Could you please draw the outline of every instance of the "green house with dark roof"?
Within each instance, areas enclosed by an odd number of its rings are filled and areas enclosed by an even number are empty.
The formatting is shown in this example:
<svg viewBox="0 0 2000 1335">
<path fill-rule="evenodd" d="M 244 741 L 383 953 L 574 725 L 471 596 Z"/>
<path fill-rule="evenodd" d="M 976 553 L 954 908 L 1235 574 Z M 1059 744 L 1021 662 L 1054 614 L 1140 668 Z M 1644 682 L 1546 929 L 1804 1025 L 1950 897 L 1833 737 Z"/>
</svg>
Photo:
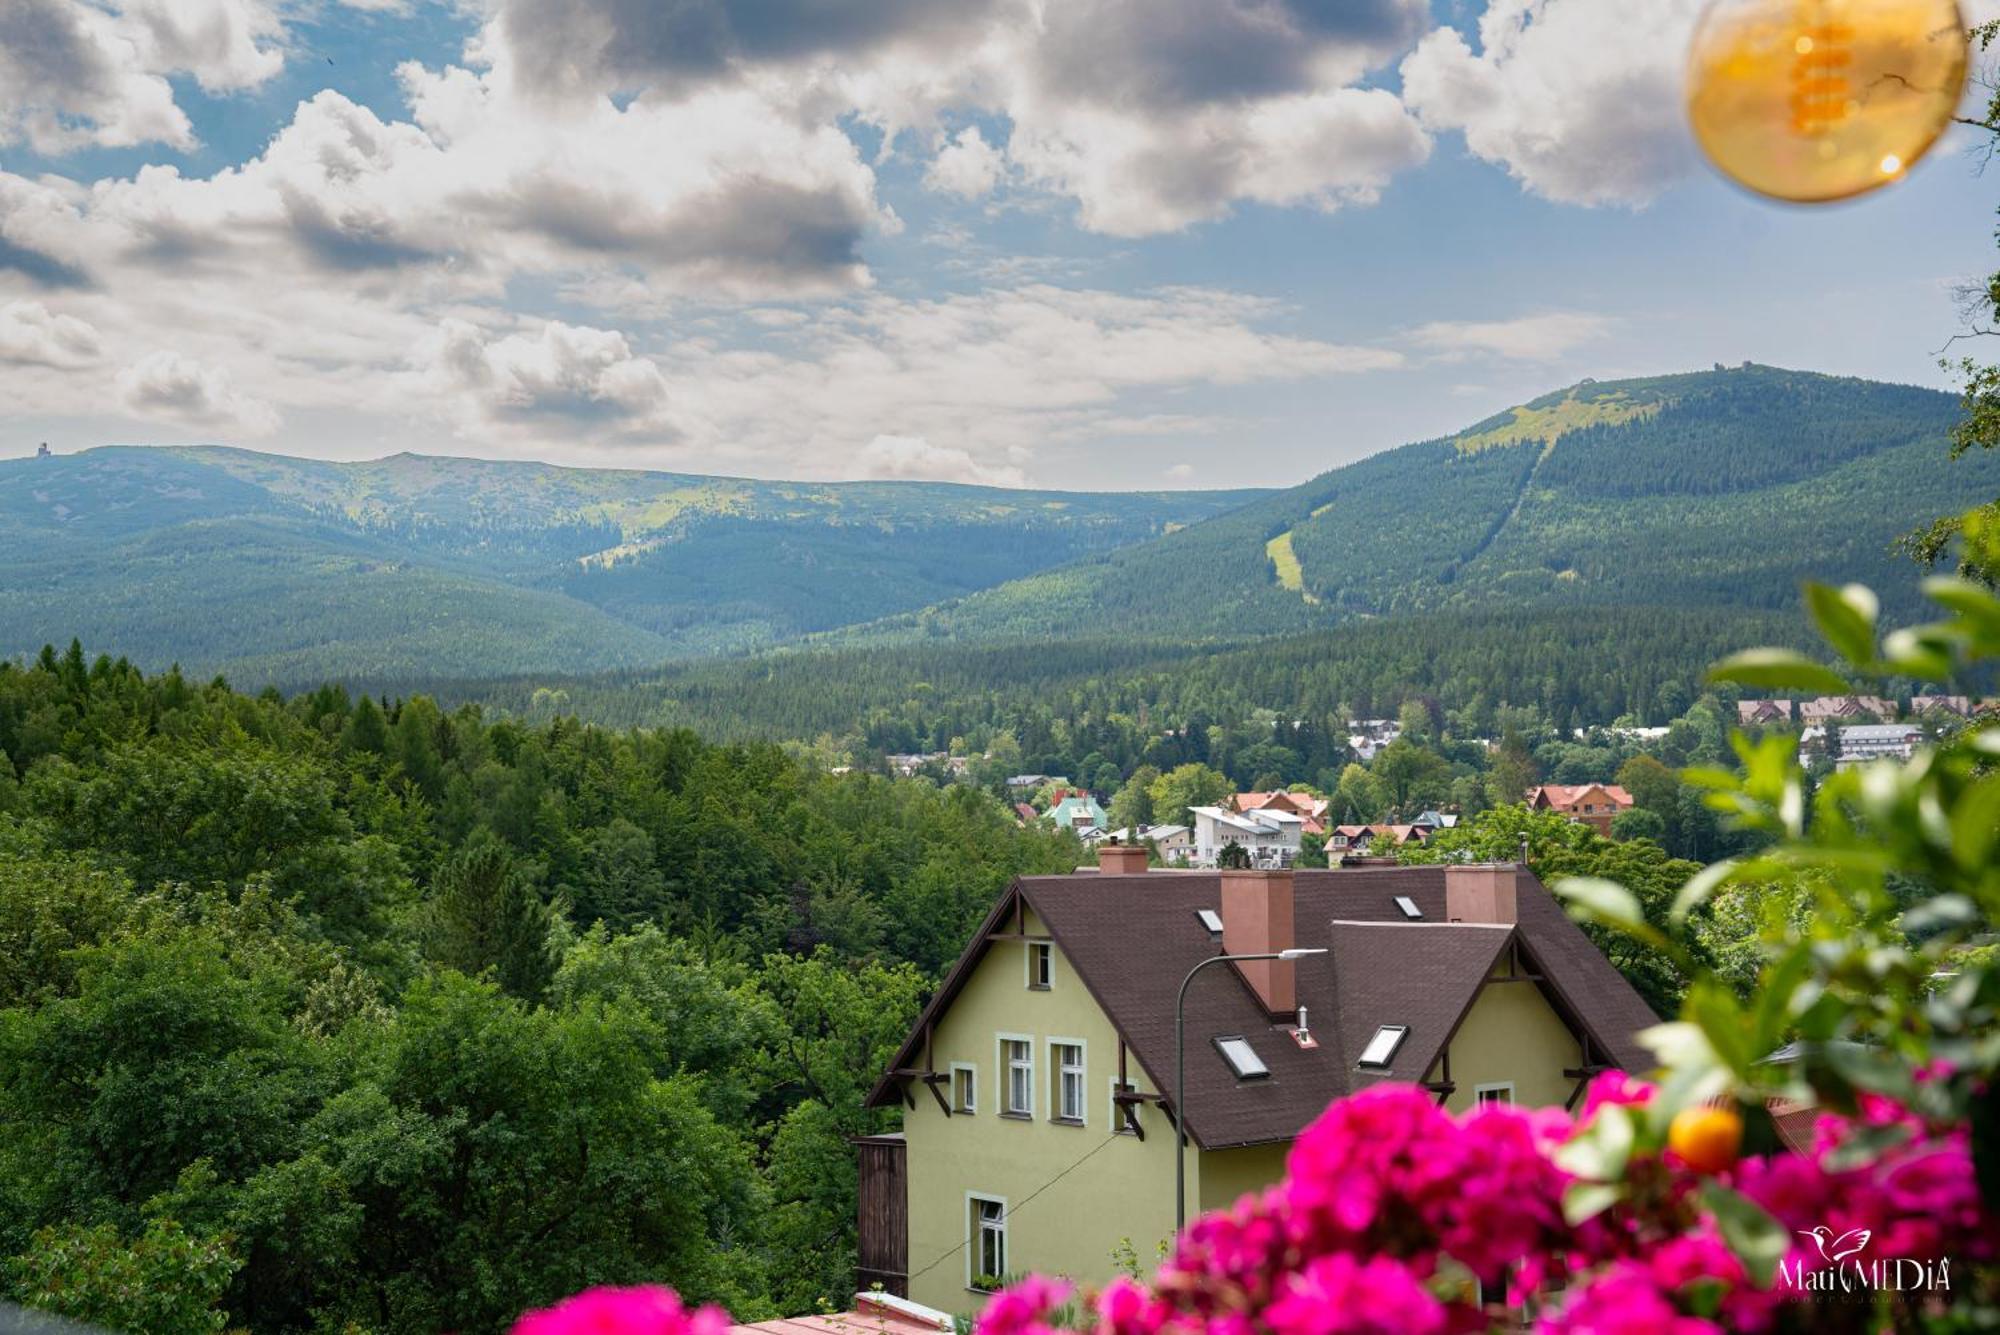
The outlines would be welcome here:
<svg viewBox="0 0 2000 1335">
<path fill-rule="evenodd" d="M 1174 1229 L 1174 996 L 1188 970 L 1209 956 L 1321 947 L 1325 953 L 1291 962 L 1221 964 L 1204 971 L 1188 990 L 1186 1055 L 1187 1205 L 1190 1218 L 1278 1179 L 1291 1141 L 1334 1099 L 1382 1081 L 1420 1082 L 1454 1111 L 1492 1100 L 1574 1105 L 1591 1076 L 1608 1069 L 1646 1070 L 1653 1063 L 1633 1037 L 1657 1017 L 1530 873 L 1514 864 L 1236 872 L 1146 871 L 1141 849 L 1103 847 L 1098 871 L 1016 879 L 982 925 L 869 1095 L 870 1105 L 902 1107 L 903 1131 L 861 1142 L 861 1279 L 947 1311 L 972 1311 L 995 1280 L 1034 1270 L 1099 1284 L 1116 1274 L 1115 1254 L 1128 1248 L 1146 1265 Z"/>
</svg>

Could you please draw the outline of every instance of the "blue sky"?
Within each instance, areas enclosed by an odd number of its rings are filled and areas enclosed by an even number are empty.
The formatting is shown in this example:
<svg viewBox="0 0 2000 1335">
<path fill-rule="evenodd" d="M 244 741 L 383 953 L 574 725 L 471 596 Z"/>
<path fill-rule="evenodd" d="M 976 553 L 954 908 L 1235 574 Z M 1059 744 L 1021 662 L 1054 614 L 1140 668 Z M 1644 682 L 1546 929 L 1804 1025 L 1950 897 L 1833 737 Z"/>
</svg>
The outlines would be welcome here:
<svg viewBox="0 0 2000 1335">
<path fill-rule="evenodd" d="M 346 459 L 406 450 L 778 477 L 909 477 L 1104 488 L 1290 483 L 1377 449 L 1446 432 L 1584 375 L 1603 379 L 1753 361 L 1944 386 L 1936 351 L 1959 325 L 1952 288 L 1993 269 L 1994 190 L 1969 142 L 1949 139 L 1902 184 L 1841 207 L 1795 210 L 1749 198 L 1696 163 L 1680 120 L 1677 62 L 1696 8 L 1685 0 L 1496 0 L 1427 7 L 1418 0 L 873 0 L 864 5 L 615 0 L 16 0 L 0 35 L 0 455 L 114 443 L 216 442 Z"/>
</svg>

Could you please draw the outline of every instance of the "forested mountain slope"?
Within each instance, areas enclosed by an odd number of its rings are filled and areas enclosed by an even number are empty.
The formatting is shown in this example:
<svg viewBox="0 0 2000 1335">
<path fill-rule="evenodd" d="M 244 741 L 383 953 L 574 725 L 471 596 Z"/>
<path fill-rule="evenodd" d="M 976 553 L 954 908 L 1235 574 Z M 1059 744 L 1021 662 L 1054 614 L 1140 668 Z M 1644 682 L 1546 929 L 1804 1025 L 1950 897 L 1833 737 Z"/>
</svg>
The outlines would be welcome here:
<svg viewBox="0 0 2000 1335">
<path fill-rule="evenodd" d="M 75 638 L 154 667 L 177 661 L 195 673 L 229 672 L 244 683 L 313 684 L 324 678 L 587 671 L 763 645 L 948 599 L 1100 550 L 1152 537 L 1242 504 L 1262 492 L 1103 494 L 1032 492 L 913 482 L 799 484 L 407 455 L 347 465 L 227 449 L 114 448 L 0 463 L 0 656 Z"/>
<path fill-rule="evenodd" d="M 1915 595 L 1911 566 L 1891 548 L 1896 536 L 1974 496 L 2000 491 L 2000 457 L 1947 460 L 1945 436 L 1958 411 L 1954 398 L 1929 390 L 1748 365 L 1734 369 L 1618 382 L 1584 382 L 1478 423 L 1453 437 L 1404 446 L 1357 462 L 1198 525 L 836 637 L 864 641 L 930 638 L 969 640 L 1111 632 L 1212 638 L 1285 632 L 1395 613 L 1600 604 L 1779 608 L 1794 607 L 1801 579 L 1857 579 L 1880 588 L 1893 607 Z"/>
</svg>

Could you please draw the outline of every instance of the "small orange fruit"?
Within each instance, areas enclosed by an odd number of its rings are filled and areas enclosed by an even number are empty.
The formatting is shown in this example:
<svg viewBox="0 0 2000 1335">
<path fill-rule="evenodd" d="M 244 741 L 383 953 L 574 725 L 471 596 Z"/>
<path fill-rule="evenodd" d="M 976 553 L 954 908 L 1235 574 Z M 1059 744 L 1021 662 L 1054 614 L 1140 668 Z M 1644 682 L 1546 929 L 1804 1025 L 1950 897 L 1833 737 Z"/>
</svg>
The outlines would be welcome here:
<svg viewBox="0 0 2000 1335">
<path fill-rule="evenodd" d="M 1668 1145 L 1689 1167 L 1700 1173 L 1713 1174 L 1728 1168 L 1736 1161 L 1740 1150 L 1744 1128 L 1742 1118 L 1734 1109 L 1709 1105 L 1684 1108 L 1676 1114 L 1669 1126 Z"/>
</svg>

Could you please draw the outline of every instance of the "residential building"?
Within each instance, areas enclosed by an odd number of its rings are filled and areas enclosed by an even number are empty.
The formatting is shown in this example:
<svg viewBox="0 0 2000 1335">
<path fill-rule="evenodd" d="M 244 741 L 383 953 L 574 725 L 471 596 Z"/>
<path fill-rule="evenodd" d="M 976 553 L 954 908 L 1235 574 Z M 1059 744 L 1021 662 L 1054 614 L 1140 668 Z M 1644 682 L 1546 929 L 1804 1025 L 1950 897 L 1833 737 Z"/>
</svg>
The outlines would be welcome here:
<svg viewBox="0 0 2000 1335">
<path fill-rule="evenodd" d="M 1330 856 L 1365 855 L 1373 843 L 1379 838 L 1398 845 L 1424 841 L 1436 827 L 1414 822 L 1409 824 L 1387 823 L 1336 825 L 1329 833 L 1325 849 Z"/>
<path fill-rule="evenodd" d="M 1877 697 L 1862 695 L 1824 696 L 1799 704 L 1799 718 L 1803 724 L 1845 723 L 1851 721 L 1880 721 L 1893 720 L 1898 714 L 1892 701 Z"/>
<path fill-rule="evenodd" d="M 1081 831 L 1087 828 L 1103 829 L 1108 823 L 1107 814 L 1094 797 L 1087 793 L 1077 790 L 1062 795 L 1051 806 L 1045 815 L 1060 828 Z"/>
<path fill-rule="evenodd" d="M 1061 780 L 1053 776 L 1038 774 L 1021 774 L 1007 777 L 1005 784 L 1010 790 L 1023 791 L 1032 791 L 1052 782 L 1060 782 Z"/>
<path fill-rule="evenodd" d="M 1139 846 L 1150 844 L 1159 851 L 1163 861 L 1170 865 L 1184 865 L 1193 857 L 1194 847 L 1192 827 L 1178 824 L 1158 824 L 1136 828 L 1128 827 L 1101 832 L 1100 841 Z"/>
<path fill-rule="evenodd" d="M 1412 820 L 1411 825 L 1427 832 L 1424 837 L 1439 830 L 1453 828 L 1458 824 L 1459 818 L 1456 814 L 1444 813 L 1434 810 L 1425 810 Z"/>
<path fill-rule="evenodd" d="M 1976 710 L 1970 697 L 1959 695 L 1924 694 L 1911 697 L 1911 712 L 1913 716 L 1935 715 L 1946 718 L 1970 719 Z"/>
<path fill-rule="evenodd" d="M 1129 1245 L 1145 1257 L 1175 1229 L 1175 1113 L 1187 1128 L 1187 1213 L 1220 1208 L 1281 1177 L 1289 1144 L 1332 1100 L 1386 1081 L 1420 1083 L 1453 1112 L 1495 1100 L 1573 1107 L 1595 1073 L 1653 1065 L 1633 1036 L 1656 1017 L 1530 872 L 1511 864 L 1288 871 L 1146 873 L 1138 849 L 1103 847 L 1098 872 L 1018 878 L 985 919 L 867 1098 L 871 1106 L 902 1108 L 902 1133 L 861 1145 L 863 1279 L 943 1311 L 975 1310 L 994 1278 L 1034 1271 L 1100 1284 L 1115 1275 L 1114 1249 Z M 1176 1108 L 1175 993 L 1193 966 L 1218 953 L 1246 954 L 1299 946 L 1329 953 L 1297 961 L 1213 965 L 1186 990 L 1185 1104 Z"/>
<path fill-rule="evenodd" d="M 1302 834 L 1322 834 L 1326 832 L 1325 816 L 1329 805 L 1327 799 L 1315 796 L 1309 793 L 1275 790 L 1268 792 L 1249 792 L 1235 794 L 1231 800 L 1231 808 L 1240 813 L 1262 810 L 1290 810 L 1302 818 Z"/>
<path fill-rule="evenodd" d="M 1834 761 L 1837 768 L 1846 768 L 1879 759 L 1907 760 L 1924 737 L 1923 730 L 1918 726 L 1907 724 L 1883 724 L 1879 725 L 1849 725 L 1838 729 L 1838 753 Z"/>
<path fill-rule="evenodd" d="M 1532 808 L 1556 810 L 1578 822 L 1592 825 L 1601 835 L 1610 836 L 1612 822 L 1617 813 L 1632 807 L 1634 798 L 1620 786 L 1604 784 L 1562 785 L 1549 783 L 1529 790 L 1528 803 Z"/>
<path fill-rule="evenodd" d="M 1304 820 L 1291 810 L 1263 809 L 1240 814 L 1215 805 L 1190 808 L 1195 818 L 1193 862 L 1198 866 L 1215 867 L 1222 848 L 1235 844 L 1246 849 L 1254 866 L 1291 866 L 1301 848 Z"/>
<path fill-rule="evenodd" d="M 1741 700 L 1737 702 L 1738 721 L 1740 726 L 1781 726 L 1791 723 L 1793 716 L 1793 702 L 1789 700 L 1767 699 L 1763 700 Z"/>
</svg>

